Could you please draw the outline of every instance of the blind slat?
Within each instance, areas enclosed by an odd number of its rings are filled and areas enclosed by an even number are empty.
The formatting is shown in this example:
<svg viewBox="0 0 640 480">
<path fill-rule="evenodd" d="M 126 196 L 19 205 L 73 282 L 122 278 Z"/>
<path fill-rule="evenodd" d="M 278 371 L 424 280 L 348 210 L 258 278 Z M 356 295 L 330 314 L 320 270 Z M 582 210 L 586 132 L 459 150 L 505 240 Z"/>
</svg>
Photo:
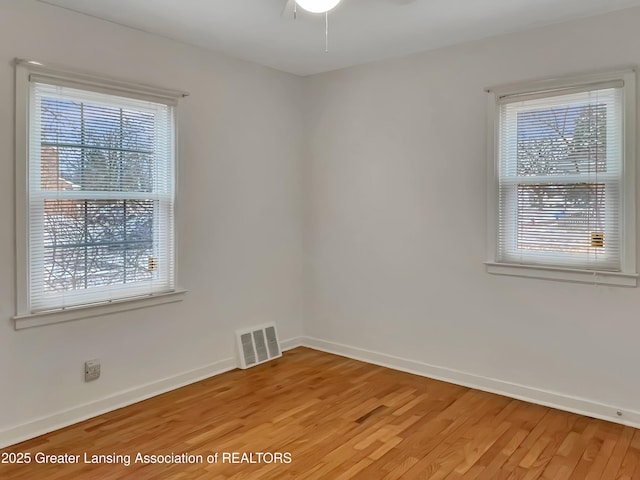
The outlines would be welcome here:
<svg viewBox="0 0 640 480">
<path fill-rule="evenodd" d="M 28 219 L 30 271 L 30 307 L 32 312 L 117 300 L 127 297 L 166 292 L 174 289 L 174 117 L 173 106 L 59 85 L 40 83 L 31 78 L 30 91 L 29 168 L 29 196 Z"/>
<path fill-rule="evenodd" d="M 498 244 L 497 259 L 504 262 L 614 271 L 621 271 L 622 234 L 623 142 L 623 97 L 622 84 L 602 84 L 598 90 L 555 92 L 521 96 L 499 105 L 499 120 Z"/>
</svg>

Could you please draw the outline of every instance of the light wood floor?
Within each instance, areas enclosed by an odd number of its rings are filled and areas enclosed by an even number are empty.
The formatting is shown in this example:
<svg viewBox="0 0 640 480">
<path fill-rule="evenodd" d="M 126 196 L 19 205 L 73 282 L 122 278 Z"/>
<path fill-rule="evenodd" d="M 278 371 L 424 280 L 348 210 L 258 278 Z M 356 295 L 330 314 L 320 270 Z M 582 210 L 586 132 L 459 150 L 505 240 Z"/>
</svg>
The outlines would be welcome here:
<svg viewBox="0 0 640 480">
<path fill-rule="evenodd" d="M 12 447 L 3 452 L 19 452 L 61 454 L 99 454 L 131 455 L 132 464 L 64 464 L 0 465 L 0 479 L 247 479 L 251 480 L 358 479 L 364 480 L 411 479 L 475 480 L 540 479 L 553 480 L 640 479 L 640 430 L 592 419 L 302 348 L 287 352 L 282 359 L 245 371 L 233 371 L 113 412 Z M 206 456 L 215 452 L 255 452 L 270 452 L 291 453 L 291 463 L 220 463 L 206 464 Z M 203 456 L 204 464 L 133 464 L 137 452 L 150 455 L 186 453 Z"/>
</svg>

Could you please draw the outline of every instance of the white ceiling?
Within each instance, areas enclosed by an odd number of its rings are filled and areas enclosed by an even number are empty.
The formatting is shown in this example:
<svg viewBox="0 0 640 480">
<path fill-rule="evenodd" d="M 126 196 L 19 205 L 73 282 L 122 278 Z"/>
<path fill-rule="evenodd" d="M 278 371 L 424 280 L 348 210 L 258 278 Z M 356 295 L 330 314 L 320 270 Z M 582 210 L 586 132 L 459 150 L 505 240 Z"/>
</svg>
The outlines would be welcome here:
<svg viewBox="0 0 640 480">
<path fill-rule="evenodd" d="M 295 22 L 291 13 L 282 15 L 286 0 L 39 0 L 45 3 L 59 6 L 254 62 L 299 75 L 309 75 L 390 57 L 399 56 L 538 26 L 640 5 L 640 0 L 420 0 L 407 4 L 401 0 L 344 0 L 329 16 L 329 53 L 324 53 L 324 16 L 308 14 L 298 9 L 298 18 Z"/>
</svg>

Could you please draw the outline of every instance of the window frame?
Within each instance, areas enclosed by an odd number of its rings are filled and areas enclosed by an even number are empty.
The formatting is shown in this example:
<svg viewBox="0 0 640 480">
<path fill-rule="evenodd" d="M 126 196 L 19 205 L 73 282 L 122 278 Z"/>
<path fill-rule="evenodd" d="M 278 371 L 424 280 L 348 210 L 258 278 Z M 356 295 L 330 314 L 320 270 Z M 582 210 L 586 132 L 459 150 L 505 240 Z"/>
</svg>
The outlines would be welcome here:
<svg viewBox="0 0 640 480">
<path fill-rule="evenodd" d="M 636 73 L 634 68 L 549 79 L 488 88 L 487 93 L 487 233 L 486 269 L 488 273 L 493 274 L 584 283 L 636 287 L 638 277 L 636 263 L 636 138 L 637 134 L 636 111 Z M 623 142 L 622 181 L 620 186 L 623 191 L 621 199 L 621 271 L 594 270 L 558 265 L 537 265 L 498 261 L 499 193 L 499 125 L 500 99 L 512 96 L 527 96 L 544 98 L 545 94 L 549 96 L 563 92 L 570 93 L 590 86 L 620 81 L 624 82 L 623 122 Z"/>
<path fill-rule="evenodd" d="M 29 223 L 27 214 L 29 210 L 29 144 L 30 118 L 30 86 L 31 78 L 43 78 L 61 85 L 83 90 L 167 104 L 174 106 L 176 119 L 178 99 L 187 96 L 186 92 L 142 85 L 47 65 L 40 62 L 15 59 L 15 202 L 16 212 L 15 221 L 16 243 L 16 314 L 14 318 L 16 329 L 26 328 L 107 314 L 174 302 L 182 300 L 186 291 L 175 287 L 171 290 L 132 297 L 126 297 L 41 311 L 32 311 L 30 303 L 31 262 L 29 256 Z M 174 211 L 177 203 L 178 137 L 177 121 L 174 121 L 174 130 Z M 173 279 L 175 285 L 178 280 L 176 251 L 177 241 L 174 226 L 173 253 L 174 260 Z"/>
</svg>

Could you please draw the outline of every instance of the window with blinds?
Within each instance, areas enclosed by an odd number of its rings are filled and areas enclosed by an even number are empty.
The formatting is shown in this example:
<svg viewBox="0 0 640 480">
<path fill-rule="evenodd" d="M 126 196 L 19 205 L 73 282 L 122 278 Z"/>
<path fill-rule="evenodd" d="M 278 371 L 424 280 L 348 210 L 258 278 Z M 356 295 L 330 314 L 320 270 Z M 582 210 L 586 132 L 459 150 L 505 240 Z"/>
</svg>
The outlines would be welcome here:
<svg viewBox="0 0 640 480">
<path fill-rule="evenodd" d="M 495 178 L 494 193 L 495 262 L 499 264 L 561 268 L 591 272 L 635 273 L 635 232 L 635 224 L 632 217 L 634 209 L 633 179 L 625 177 L 634 171 L 635 153 L 629 133 L 634 136 L 635 132 L 630 124 L 635 118 L 634 94 L 626 98 L 633 83 L 630 75 L 621 75 L 616 78 L 576 85 L 564 84 L 552 89 L 546 84 L 538 90 L 530 88 L 521 93 L 495 94 L 495 136 L 493 170 Z"/>
<path fill-rule="evenodd" d="M 28 278 L 28 302 L 30 312 L 36 312 L 106 302 L 172 291 L 174 287 L 174 155 L 175 143 L 174 108 L 173 104 L 125 96 L 100 89 L 87 89 L 51 78 L 31 75 L 29 83 L 27 204 Z"/>
</svg>

